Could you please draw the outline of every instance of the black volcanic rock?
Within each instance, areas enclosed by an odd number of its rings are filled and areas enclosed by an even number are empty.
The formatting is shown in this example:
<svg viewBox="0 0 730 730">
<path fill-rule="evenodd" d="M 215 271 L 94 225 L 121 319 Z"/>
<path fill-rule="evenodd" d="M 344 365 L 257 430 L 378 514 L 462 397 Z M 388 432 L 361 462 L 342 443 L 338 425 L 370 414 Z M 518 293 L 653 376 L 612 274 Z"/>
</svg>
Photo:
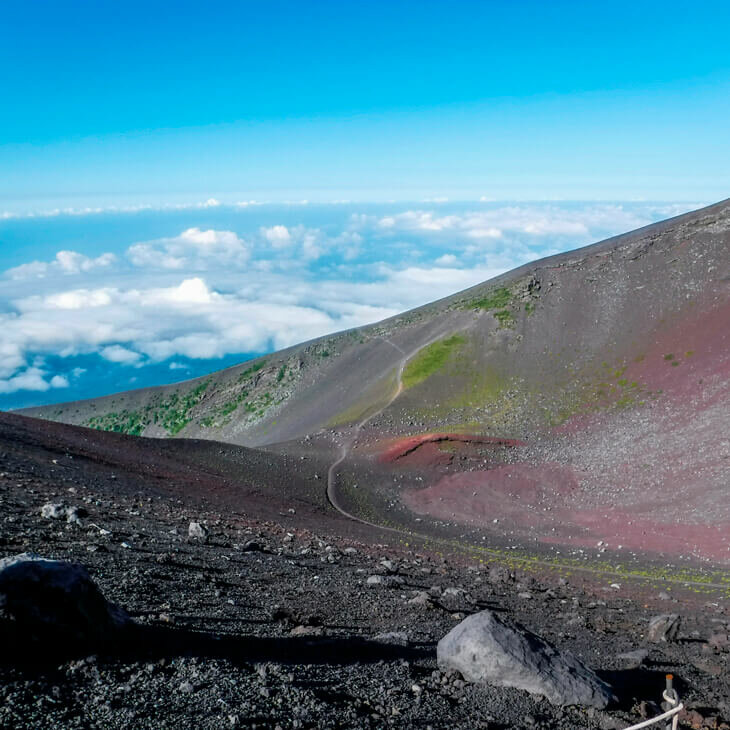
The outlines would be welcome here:
<svg viewBox="0 0 730 730">
<path fill-rule="evenodd" d="M 645 595 L 607 589 L 605 576 L 585 584 L 583 571 L 573 565 L 569 586 L 554 574 L 531 569 L 533 600 L 520 600 L 513 582 L 492 584 L 487 578 L 497 559 L 483 563 L 422 544 L 405 546 L 398 536 L 363 529 L 354 538 L 352 522 L 319 516 L 298 499 L 296 516 L 281 508 L 277 520 L 261 517 L 275 493 L 276 485 L 258 502 L 242 488 L 230 492 L 209 472 L 193 471 L 204 505 L 173 469 L 172 454 L 189 455 L 191 444 L 137 439 L 0 414 L 3 462 L 0 480 L 0 556 L 35 551 L 69 563 L 83 562 L 106 598 L 125 607 L 136 622 L 118 633 L 120 641 L 76 656 L 60 658 L 42 642 L 31 664 L 8 652 L 7 631 L 0 638 L 0 727 L 37 728 L 196 728 L 216 730 L 222 727 L 313 728 L 449 727 L 458 730 L 482 728 L 541 728 L 545 730 L 594 730 L 629 726 L 641 717 L 641 704 L 660 703 L 665 671 L 674 672 L 682 702 L 718 719 L 716 727 L 727 730 L 730 654 L 710 649 L 701 640 L 655 644 L 650 662 L 631 670 L 615 655 L 635 648 L 660 600 L 647 609 Z M 449 587 L 467 587 L 477 606 L 458 605 L 466 613 L 487 606 L 580 658 L 609 679 L 621 702 L 609 711 L 586 712 L 585 708 L 554 706 L 542 697 L 516 689 L 464 682 L 457 673 L 438 670 L 435 645 L 460 619 L 438 599 Z M 709 596 L 674 583 L 672 593 L 680 603 L 687 633 L 707 637 L 728 631 L 725 594 L 706 607 Z M 39 519 L 41 505 L 65 498 L 70 487 L 89 512 L 85 530 Z M 377 573 L 385 556 L 396 564 L 405 583 L 396 590 L 366 590 L 366 578 Z M 52 468 L 60 438 L 73 466 L 62 484 Z M 190 521 L 210 525 L 216 538 L 206 543 L 186 540 Z M 506 563 L 522 587 L 529 583 L 510 558 Z M 252 539 L 268 547 L 265 552 L 246 552 L 243 546 Z M 571 626 L 571 617 L 582 606 L 591 619 Z M 412 595 L 433 596 L 429 607 L 410 602 Z M 104 551 L 88 552 L 89 538 L 106 546 Z M 335 564 L 326 560 L 330 546 L 342 556 Z M 382 642 L 382 634 L 396 634 L 397 641 Z M 18 634 L 14 619 L 1 622 Z M 605 631 L 592 630 L 600 617 Z M 138 464 L 150 464 L 142 476 Z M 27 652 L 27 640 L 15 646 Z M 111 467 L 118 479 L 107 478 Z"/>
<path fill-rule="evenodd" d="M 676 614 L 663 614 L 655 616 L 650 619 L 647 634 L 647 639 L 652 642 L 667 642 L 676 640 L 678 635 L 681 623 L 681 617 Z"/>
<path fill-rule="evenodd" d="M 128 625 L 130 620 L 124 611 L 104 598 L 84 567 L 78 564 L 46 559 L 29 552 L 0 560 L 0 608 L 12 624 L 15 638 L 47 642 L 59 646 L 82 645 L 86 648 L 102 645 L 115 638 L 118 631 Z"/>
</svg>

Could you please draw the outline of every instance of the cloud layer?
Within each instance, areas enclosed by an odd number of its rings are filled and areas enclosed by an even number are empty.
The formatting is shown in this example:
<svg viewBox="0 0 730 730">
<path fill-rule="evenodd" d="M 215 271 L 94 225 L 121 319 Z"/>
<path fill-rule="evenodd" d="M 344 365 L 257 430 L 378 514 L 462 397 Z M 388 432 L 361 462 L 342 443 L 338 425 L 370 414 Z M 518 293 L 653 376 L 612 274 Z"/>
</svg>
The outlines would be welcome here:
<svg viewBox="0 0 730 730">
<path fill-rule="evenodd" d="M 195 227 L 184 230 L 176 237 L 132 245 L 126 253 L 130 261 L 135 267 L 148 267 L 175 270 L 204 270 L 211 266 L 242 266 L 250 259 L 250 246 L 231 231 L 205 230 Z"/>
<path fill-rule="evenodd" d="M 528 261 L 633 228 L 684 210 L 689 206 L 664 206 L 604 204 L 477 205 L 468 209 L 438 204 L 435 208 L 360 212 L 355 208 L 292 223 L 291 209 L 286 222 L 247 220 L 239 231 L 228 227 L 176 227 L 168 237 L 135 241 L 88 255 L 63 248 L 49 261 L 36 260 L 5 270 L 0 287 L 0 394 L 28 391 L 44 392 L 84 380 L 85 372 L 71 363 L 74 356 L 91 355 L 112 366 L 133 371 L 162 362 L 172 378 L 190 360 L 212 360 L 238 353 L 255 353 L 277 349 L 338 330 L 364 325 L 478 283 Z M 218 215 L 218 201 L 206 201 L 206 209 Z M 62 365 L 52 369 L 45 363 L 50 357 Z"/>
<path fill-rule="evenodd" d="M 117 261 L 116 256 L 111 253 L 104 253 L 94 259 L 73 251 L 62 250 L 57 253 L 54 260 L 50 262 L 33 261 L 7 270 L 5 276 L 14 280 L 41 278 L 55 274 L 74 274 L 90 272 L 95 269 L 109 267 Z"/>
</svg>

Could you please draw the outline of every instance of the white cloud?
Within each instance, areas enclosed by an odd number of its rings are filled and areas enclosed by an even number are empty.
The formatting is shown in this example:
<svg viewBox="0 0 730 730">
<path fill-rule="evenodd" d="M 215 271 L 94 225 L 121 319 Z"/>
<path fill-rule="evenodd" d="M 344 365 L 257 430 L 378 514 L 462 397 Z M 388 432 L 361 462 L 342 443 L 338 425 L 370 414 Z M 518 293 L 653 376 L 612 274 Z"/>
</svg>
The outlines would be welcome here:
<svg viewBox="0 0 730 730">
<path fill-rule="evenodd" d="M 378 225 L 382 228 L 389 229 L 438 232 L 437 231 L 451 230 L 456 227 L 460 220 L 458 216 L 444 216 L 438 217 L 433 212 L 421 211 L 407 211 L 394 216 L 386 216 L 380 219 Z"/>
<path fill-rule="evenodd" d="M 130 261 L 134 266 L 142 268 L 182 269 L 188 264 L 188 260 L 183 256 L 177 256 L 171 253 L 171 247 L 157 248 L 151 244 L 144 244 L 140 243 L 132 246 L 128 249 L 127 254 Z"/>
<path fill-rule="evenodd" d="M 134 266 L 142 268 L 152 268 L 172 270 L 203 270 L 225 265 L 243 266 L 249 261 L 251 254 L 251 247 L 234 232 L 223 230 L 205 230 L 196 227 L 185 230 L 177 237 L 135 244 L 128 248 L 127 257 Z"/>
<path fill-rule="evenodd" d="M 606 233 L 633 229 L 645 225 L 660 216 L 651 208 L 602 203 L 570 207 L 552 204 L 509 205 L 449 214 L 438 214 L 433 211 L 421 210 L 410 210 L 377 218 L 370 216 L 353 216 L 350 223 L 356 228 L 372 228 L 393 233 L 408 232 L 430 235 L 456 235 L 465 239 L 496 240 L 507 236 L 524 235 L 528 237 L 562 236 L 574 241 L 581 239 L 588 243 L 595 237 Z M 686 210 L 689 206 L 672 206 L 667 215 L 674 214 Z"/>
<path fill-rule="evenodd" d="M 144 211 L 174 211 L 216 208 L 226 204 L 212 197 L 202 201 L 194 202 L 159 204 L 151 204 L 147 203 L 126 205 L 116 205 L 55 208 L 43 210 L 17 211 L 5 211 L 0 214 L 0 219 L 17 219 L 50 218 L 65 216 L 87 216 L 111 213 L 112 214 L 136 213 Z M 246 201 L 239 203 L 235 203 L 236 206 L 261 205 L 266 203 L 254 201 Z"/>
<path fill-rule="evenodd" d="M 263 240 L 270 245 L 268 251 L 273 251 L 275 256 L 280 252 L 287 251 L 286 257 L 280 254 L 279 265 L 289 265 L 293 259 L 297 258 L 306 262 L 313 262 L 329 252 L 333 251 L 340 252 L 344 255 L 351 254 L 363 240 L 361 234 L 353 230 L 344 230 L 335 235 L 331 235 L 321 229 L 300 225 L 289 227 L 282 225 L 275 225 L 270 227 L 261 227 L 259 233 Z M 298 257 L 291 253 L 294 247 L 298 247 Z"/>
<path fill-rule="evenodd" d="M 203 230 L 194 227 L 184 230 L 180 235 L 178 240 L 185 242 L 194 248 L 204 251 L 218 250 L 238 252 L 241 241 L 235 233 L 229 231 Z"/>
<path fill-rule="evenodd" d="M 408 289 L 412 287 L 428 287 L 429 300 L 441 297 L 479 283 L 504 271 L 498 268 L 494 269 L 481 268 L 477 269 L 461 269 L 437 267 L 433 268 L 409 267 L 402 270 L 390 272 L 389 279 L 391 285 Z"/>
<path fill-rule="evenodd" d="M 453 267 L 458 261 L 457 257 L 452 254 L 444 254 L 435 260 L 435 262 L 438 266 L 447 267 Z"/>
<path fill-rule="evenodd" d="M 26 354 L 22 343 L 6 335 L 0 342 L 0 378 L 7 378 L 15 373 L 26 364 Z M 6 322 L 14 322 L 18 317 L 11 314 L 6 316 Z M 2 319 L 0 317 L 0 324 Z"/>
<path fill-rule="evenodd" d="M 177 287 L 160 288 L 131 293 L 131 297 L 138 299 L 143 306 L 169 305 L 183 307 L 194 305 L 209 304 L 215 301 L 220 301 L 221 297 L 215 292 L 211 291 L 203 280 L 197 277 L 183 280 Z"/>
<path fill-rule="evenodd" d="M 268 228 L 262 228 L 261 232 L 264 237 L 275 249 L 279 249 L 287 247 L 292 243 L 292 237 L 287 227 L 283 225 L 276 225 Z"/>
<path fill-rule="evenodd" d="M 85 309 L 101 307 L 108 305 L 111 302 L 109 290 L 103 289 L 94 290 L 78 289 L 54 294 L 44 297 L 44 305 L 46 308 L 64 310 Z M 21 310 L 24 306 L 32 306 L 33 298 L 21 301 L 20 306 Z"/>
<path fill-rule="evenodd" d="M 45 277 L 49 271 L 50 263 L 38 261 L 35 261 L 23 264 L 5 271 L 5 277 L 16 280 Z"/>
<path fill-rule="evenodd" d="M 486 228 L 480 227 L 473 227 L 475 228 L 470 228 L 464 233 L 470 238 L 479 240 L 498 239 L 503 238 L 503 233 L 499 228 L 493 227 Z"/>
<path fill-rule="evenodd" d="M 28 367 L 23 370 L 12 377 L 0 380 L 0 393 L 7 394 L 16 392 L 21 390 L 45 392 L 52 388 L 63 388 L 68 387 L 69 383 L 65 377 L 58 375 L 53 376 L 50 380 L 50 382 L 45 379 L 48 374 L 46 371 L 36 367 Z"/>
<path fill-rule="evenodd" d="M 105 253 L 94 259 L 85 256 L 79 253 L 71 251 L 61 251 L 56 254 L 56 263 L 64 273 L 74 274 L 82 272 L 87 272 L 95 268 L 110 266 L 117 260 L 113 253 Z"/>
<path fill-rule="evenodd" d="M 14 312 L 0 314 L 0 326 L 4 334 L 1 349 L 3 369 L 0 392 L 8 393 L 18 390 L 44 390 L 68 385 L 68 380 L 47 381 L 43 369 L 25 366 L 28 358 L 40 353 L 71 356 L 94 353 L 111 363 L 136 366 L 177 357 L 196 359 L 220 358 L 227 354 L 278 349 L 340 329 L 363 325 L 396 313 L 396 308 L 379 306 L 379 302 L 391 299 L 394 286 L 403 290 L 403 301 L 411 303 L 415 298 L 424 299 L 423 282 L 430 279 L 411 270 L 399 277 L 391 271 L 383 274 L 391 283 L 359 284 L 339 280 L 302 282 L 298 273 L 252 274 L 243 292 L 222 293 L 195 276 L 168 287 L 75 289 L 13 300 Z M 460 272 L 437 272 L 432 279 L 444 287 Z"/>
<path fill-rule="evenodd" d="M 111 362 L 123 364 L 137 364 L 141 358 L 141 355 L 120 345 L 112 345 L 104 348 L 100 351 L 100 355 L 105 359 Z"/>
<path fill-rule="evenodd" d="M 62 250 L 57 253 L 54 260 L 50 262 L 35 261 L 9 269 L 5 273 L 6 277 L 15 280 L 42 278 L 55 273 L 70 274 L 77 274 L 90 272 L 94 269 L 109 267 L 117 261 L 116 256 L 111 253 L 105 253 L 96 258 L 91 258 L 74 251 Z"/>
</svg>

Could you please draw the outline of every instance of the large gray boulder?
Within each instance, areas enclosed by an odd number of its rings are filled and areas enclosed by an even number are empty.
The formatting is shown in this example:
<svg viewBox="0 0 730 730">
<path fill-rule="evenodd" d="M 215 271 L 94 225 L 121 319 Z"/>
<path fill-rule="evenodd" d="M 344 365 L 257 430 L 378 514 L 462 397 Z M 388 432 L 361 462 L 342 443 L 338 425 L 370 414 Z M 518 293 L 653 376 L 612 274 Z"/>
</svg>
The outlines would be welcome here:
<svg viewBox="0 0 730 730">
<path fill-rule="evenodd" d="M 544 696 L 552 703 L 558 705 L 580 705 L 602 709 L 614 698 L 611 688 L 569 652 L 562 652 L 541 638 L 506 621 L 491 611 L 486 610 L 470 616 L 461 622 L 437 644 L 438 665 L 445 670 L 458 670 L 467 681 L 521 689 Z"/>
<path fill-rule="evenodd" d="M 114 638 L 120 629 L 130 623 L 130 619 L 124 611 L 105 599 L 82 565 L 42 558 L 29 552 L 0 560 L 0 612 L 16 627 L 16 632 L 28 637 L 66 644 L 99 644 Z"/>
</svg>

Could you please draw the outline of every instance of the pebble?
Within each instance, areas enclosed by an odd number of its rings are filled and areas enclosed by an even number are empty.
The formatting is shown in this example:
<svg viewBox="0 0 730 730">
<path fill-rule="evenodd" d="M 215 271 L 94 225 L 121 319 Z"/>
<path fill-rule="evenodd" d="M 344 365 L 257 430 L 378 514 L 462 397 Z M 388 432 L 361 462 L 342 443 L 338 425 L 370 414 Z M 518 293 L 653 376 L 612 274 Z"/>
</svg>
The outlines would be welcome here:
<svg viewBox="0 0 730 730">
<path fill-rule="evenodd" d="M 380 586 L 388 588 L 394 588 L 402 586 L 404 582 L 402 577 L 390 575 L 385 576 L 377 575 L 367 577 L 366 584 L 371 587 L 375 587 Z"/>
<path fill-rule="evenodd" d="M 209 529 L 199 522 L 191 521 L 188 528 L 188 538 L 191 540 L 197 540 L 203 542 L 207 542 L 209 534 Z"/>
</svg>

